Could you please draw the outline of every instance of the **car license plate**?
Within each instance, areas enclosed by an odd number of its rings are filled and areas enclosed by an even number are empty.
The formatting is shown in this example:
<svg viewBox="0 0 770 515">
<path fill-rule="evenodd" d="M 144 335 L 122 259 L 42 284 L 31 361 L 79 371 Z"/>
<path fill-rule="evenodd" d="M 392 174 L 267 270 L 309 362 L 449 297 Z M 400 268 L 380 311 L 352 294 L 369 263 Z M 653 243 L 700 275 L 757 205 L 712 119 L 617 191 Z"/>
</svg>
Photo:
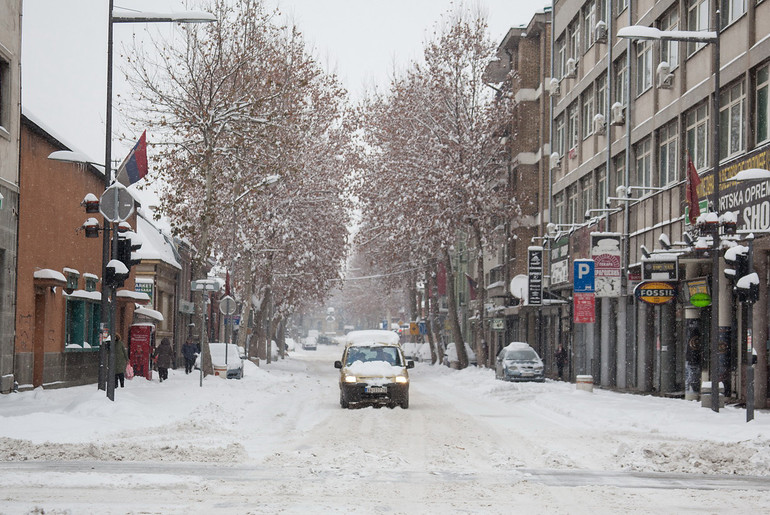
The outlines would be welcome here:
<svg viewBox="0 0 770 515">
<path fill-rule="evenodd" d="M 378 394 L 382 394 L 387 393 L 387 387 L 383 386 L 370 386 L 365 388 L 365 392 L 367 393 Z"/>
<path fill-rule="evenodd" d="M 530 377 L 534 375 L 534 373 L 530 371 L 526 371 L 522 373 L 522 376 Z"/>
</svg>

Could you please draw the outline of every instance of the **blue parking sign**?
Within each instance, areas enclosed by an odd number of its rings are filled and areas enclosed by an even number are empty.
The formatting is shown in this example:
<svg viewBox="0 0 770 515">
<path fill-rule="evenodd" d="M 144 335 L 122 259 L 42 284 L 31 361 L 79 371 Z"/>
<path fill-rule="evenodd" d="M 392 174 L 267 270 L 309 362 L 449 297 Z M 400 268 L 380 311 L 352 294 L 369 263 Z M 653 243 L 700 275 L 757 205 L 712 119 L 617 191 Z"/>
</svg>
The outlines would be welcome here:
<svg viewBox="0 0 770 515">
<path fill-rule="evenodd" d="M 574 259 L 573 279 L 574 285 L 572 290 L 576 293 L 591 293 L 595 292 L 595 267 L 594 260 L 590 259 Z"/>
</svg>

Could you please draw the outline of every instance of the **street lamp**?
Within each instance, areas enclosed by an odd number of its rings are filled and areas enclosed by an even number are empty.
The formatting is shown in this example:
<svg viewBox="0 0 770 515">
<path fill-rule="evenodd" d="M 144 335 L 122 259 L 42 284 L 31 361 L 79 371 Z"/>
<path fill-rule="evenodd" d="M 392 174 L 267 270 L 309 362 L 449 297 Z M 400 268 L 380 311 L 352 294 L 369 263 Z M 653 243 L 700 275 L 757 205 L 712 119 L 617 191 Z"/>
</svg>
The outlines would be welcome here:
<svg viewBox="0 0 770 515">
<path fill-rule="evenodd" d="M 720 131 L 719 117 L 720 113 L 720 47 L 719 28 L 721 24 L 720 4 L 716 2 L 715 15 L 715 31 L 666 31 L 651 27 L 633 25 L 619 29 L 617 33 L 618 37 L 633 40 L 650 40 L 707 43 L 713 45 L 714 89 L 712 104 L 712 114 L 714 125 L 712 151 L 713 181 L 712 202 L 714 213 L 718 210 L 720 184 L 719 179 L 719 153 Z M 719 363 L 717 354 L 718 350 L 719 327 L 719 238 L 717 233 L 712 239 L 712 301 L 710 341 L 711 410 L 719 412 L 719 375 L 718 371 Z"/>
</svg>

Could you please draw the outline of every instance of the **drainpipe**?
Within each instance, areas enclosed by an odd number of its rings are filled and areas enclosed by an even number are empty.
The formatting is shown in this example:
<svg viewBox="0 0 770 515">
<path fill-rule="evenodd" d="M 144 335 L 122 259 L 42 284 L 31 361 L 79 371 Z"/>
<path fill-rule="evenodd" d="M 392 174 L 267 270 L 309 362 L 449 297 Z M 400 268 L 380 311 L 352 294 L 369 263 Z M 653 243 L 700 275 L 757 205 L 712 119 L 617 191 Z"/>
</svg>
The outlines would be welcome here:
<svg viewBox="0 0 770 515">
<path fill-rule="evenodd" d="M 629 208 L 630 202 L 624 202 L 624 228 L 623 233 L 625 237 L 622 254 L 622 263 L 623 271 L 621 297 L 619 303 L 623 305 L 622 310 L 624 314 L 623 332 L 621 332 L 620 319 L 618 325 L 618 340 L 625 342 L 628 333 L 627 318 L 629 288 L 628 281 L 628 270 L 630 262 L 630 223 Z M 629 38 L 626 44 L 627 78 L 625 89 L 627 103 L 626 110 L 626 146 L 624 158 L 624 183 L 627 189 L 630 185 L 631 124 L 632 114 L 631 82 L 633 59 L 631 58 L 632 42 Z M 619 345 L 618 360 L 618 375 L 622 369 L 622 375 L 625 376 L 626 364 L 626 345 Z M 627 8 L 629 26 L 633 24 L 632 14 L 633 0 L 630 0 Z M 638 336 L 631 336 L 632 355 L 636 354 Z M 623 377 L 624 386 L 628 386 L 628 379 Z M 620 376 L 617 385 L 621 387 Z M 621 364 L 621 353 L 624 357 Z"/>
</svg>

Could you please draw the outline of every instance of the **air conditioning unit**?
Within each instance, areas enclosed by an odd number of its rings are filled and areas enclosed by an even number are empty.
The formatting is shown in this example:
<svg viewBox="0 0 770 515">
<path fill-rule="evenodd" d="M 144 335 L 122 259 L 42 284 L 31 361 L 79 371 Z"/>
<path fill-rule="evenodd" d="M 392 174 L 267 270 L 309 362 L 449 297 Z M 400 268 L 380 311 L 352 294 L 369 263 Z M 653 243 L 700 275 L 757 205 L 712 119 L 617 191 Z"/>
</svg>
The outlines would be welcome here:
<svg viewBox="0 0 770 515">
<path fill-rule="evenodd" d="M 577 70 L 577 62 L 574 58 L 570 57 L 565 64 L 565 78 L 575 78 Z"/>
<path fill-rule="evenodd" d="M 593 119 L 593 127 L 594 133 L 599 134 L 604 134 L 606 129 L 605 118 L 603 114 L 597 113 Z"/>
<path fill-rule="evenodd" d="M 625 106 L 619 102 L 615 102 L 611 107 L 611 125 L 621 125 L 625 124 Z"/>
<path fill-rule="evenodd" d="M 596 42 L 606 43 L 608 34 L 607 28 L 607 24 L 603 21 L 598 21 L 594 29 Z"/>
<path fill-rule="evenodd" d="M 662 61 L 658 66 L 656 70 L 657 83 L 657 87 L 661 89 L 671 89 L 673 86 L 674 74 L 670 72 L 670 66 L 668 62 Z"/>
<path fill-rule="evenodd" d="M 551 78 L 547 83 L 547 89 L 551 96 L 560 96 L 560 84 L 559 80 L 555 78 Z"/>
<path fill-rule="evenodd" d="M 550 156 L 549 160 L 550 168 L 551 170 L 558 168 L 560 164 L 560 156 L 558 152 L 553 152 Z"/>
</svg>

